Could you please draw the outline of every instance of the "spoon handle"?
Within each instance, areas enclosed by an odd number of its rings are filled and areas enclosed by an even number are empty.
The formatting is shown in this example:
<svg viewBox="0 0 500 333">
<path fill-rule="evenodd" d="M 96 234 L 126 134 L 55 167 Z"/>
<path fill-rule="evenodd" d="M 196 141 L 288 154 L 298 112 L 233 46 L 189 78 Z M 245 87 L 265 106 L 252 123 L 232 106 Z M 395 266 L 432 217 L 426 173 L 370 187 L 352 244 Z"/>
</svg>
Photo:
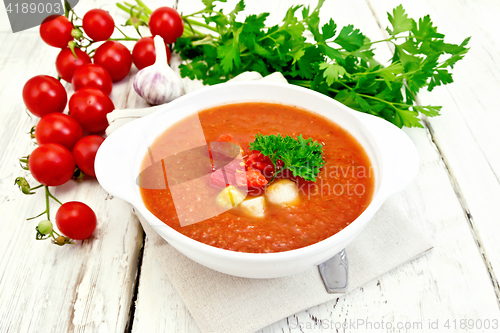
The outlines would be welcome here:
<svg viewBox="0 0 500 333">
<path fill-rule="evenodd" d="M 326 289 L 328 293 L 340 293 L 347 292 L 348 284 L 348 262 L 346 253 L 345 249 L 340 252 L 331 258 L 317 266 L 318 268 Z"/>
</svg>

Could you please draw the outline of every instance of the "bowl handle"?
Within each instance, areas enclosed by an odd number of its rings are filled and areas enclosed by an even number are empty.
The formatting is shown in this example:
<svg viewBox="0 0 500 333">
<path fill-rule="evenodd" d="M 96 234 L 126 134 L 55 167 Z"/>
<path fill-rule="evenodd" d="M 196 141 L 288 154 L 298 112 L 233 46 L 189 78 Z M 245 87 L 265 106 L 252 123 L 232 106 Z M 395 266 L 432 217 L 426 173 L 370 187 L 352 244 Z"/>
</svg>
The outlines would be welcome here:
<svg viewBox="0 0 500 333">
<path fill-rule="evenodd" d="M 129 126 L 133 121 L 119 128 L 106 138 L 101 145 L 96 155 L 94 166 L 97 179 L 99 183 L 109 194 L 133 204 L 135 196 L 133 185 L 131 185 L 136 183 L 135 179 L 129 179 L 133 173 L 131 170 L 134 165 L 134 160 L 130 158 L 135 155 L 130 148 L 137 145 L 132 142 L 138 139 L 133 133 L 133 128 Z"/>
<path fill-rule="evenodd" d="M 356 116 L 363 122 L 375 140 L 382 156 L 383 160 L 388 162 L 384 164 L 384 169 L 382 174 L 384 178 L 384 186 L 380 190 L 387 198 L 401 191 L 413 182 L 417 175 L 419 168 L 419 155 L 416 147 L 407 134 L 395 125 L 381 118 L 360 112 L 356 112 Z"/>
</svg>

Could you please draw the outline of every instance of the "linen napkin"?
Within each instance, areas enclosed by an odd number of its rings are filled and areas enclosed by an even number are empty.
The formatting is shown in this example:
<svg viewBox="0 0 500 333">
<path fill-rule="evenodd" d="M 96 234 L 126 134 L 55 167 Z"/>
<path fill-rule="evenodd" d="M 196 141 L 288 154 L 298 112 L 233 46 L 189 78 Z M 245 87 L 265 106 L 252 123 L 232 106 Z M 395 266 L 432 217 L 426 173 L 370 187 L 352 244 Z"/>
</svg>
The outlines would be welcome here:
<svg viewBox="0 0 500 333">
<path fill-rule="evenodd" d="M 170 245 L 132 208 L 142 225 L 149 245 L 156 255 L 158 265 L 163 268 L 202 332 L 207 333 L 250 333 L 291 315 L 316 305 L 336 299 L 343 294 L 331 294 L 327 293 L 317 267 L 292 276 L 270 279 L 250 279 L 231 276 L 207 268 L 191 260 L 180 253 Z M 349 263 L 348 292 L 353 290 L 395 268 L 424 254 L 432 248 L 432 240 L 417 222 L 410 220 L 403 209 L 405 200 L 401 194 L 387 200 L 365 229 L 346 249 Z M 110 125 L 106 131 L 108 135 L 121 125 L 155 111 L 158 107 L 147 110 L 117 110 L 107 115 Z M 287 82 L 279 72 L 264 78 L 257 73 L 250 72 L 235 78 L 237 80 L 252 80 L 257 79 Z"/>
</svg>

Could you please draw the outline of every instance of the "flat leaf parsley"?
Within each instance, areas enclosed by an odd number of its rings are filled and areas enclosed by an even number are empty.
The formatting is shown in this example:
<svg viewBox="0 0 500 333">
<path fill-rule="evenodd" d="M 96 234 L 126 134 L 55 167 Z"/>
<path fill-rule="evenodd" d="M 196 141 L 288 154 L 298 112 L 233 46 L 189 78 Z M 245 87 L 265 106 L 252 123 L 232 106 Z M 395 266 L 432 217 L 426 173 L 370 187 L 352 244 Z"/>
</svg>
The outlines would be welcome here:
<svg viewBox="0 0 500 333">
<path fill-rule="evenodd" d="M 281 72 L 290 83 L 312 89 L 327 95 L 356 110 L 381 117 L 400 127 L 423 127 L 418 116 L 422 114 L 429 116 L 439 115 L 440 106 L 416 106 L 415 97 L 419 90 L 425 87 L 430 91 L 437 86 L 453 82 L 450 70 L 467 52 L 468 37 L 460 45 L 444 43 L 444 34 L 438 33 L 429 16 L 415 20 L 409 17 L 401 5 L 388 14 L 390 25 L 387 29 L 390 38 L 373 42 L 351 24 L 339 29 L 333 19 L 320 27 L 319 12 L 325 0 L 319 0 L 317 7 L 313 9 L 299 5 L 289 8 L 281 24 L 269 27 L 264 24 L 269 13 L 248 16 L 242 21 L 237 21 L 235 13 L 244 9 L 244 2 L 240 1 L 232 12 L 226 14 L 214 8 L 216 0 L 202 0 L 207 8 L 192 15 L 186 15 L 185 19 L 200 18 L 213 29 L 214 35 L 199 34 L 186 28 L 191 35 L 177 39 L 175 49 L 186 62 L 180 66 L 182 76 L 200 80 L 210 85 L 226 81 L 245 71 L 256 71 L 265 76 L 273 72 Z M 396 49 L 389 65 L 385 67 L 375 60 L 374 46 L 381 42 L 391 42 Z M 314 41 L 306 40 L 305 34 L 312 34 Z"/>
<path fill-rule="evenodd" d="M 309 88 L 329 96 L 354 109 L 386 119 L 399 127 L 423 127 L 419 118 L 420 114 L 431 117 L 439 115 L 441 106 L 417 105 L 416 94 L 423 88 L 432 91 L 435 87 L 453 82 L 451 70 L 468 51 L 469 36 L 459 44 L 445 43 L 443 34 L 439 33 L 428 15 L 417 20 L 410 18 L 400 4 L 388 14 L 390 26 L 386 29 L 390 37 L 373 42 L 352 24 L 339 28 L 332 18 L 320 26 L 320 10 L 325 0 L 320 0 L 314 9 L 308 6 L 296 5 L 289 8 L 280 24 L 266 27 L 267 13 L 249 15 L 243 20 L 237 20 L 238 14 L 246 8 L 243 0 L 238 1 L 229 13 L 217 8 L 218 3 L 228 0 L 202 0 L 205 8 L 191 14 L 183 15 L 184 33 L 175 43 L 175 50 L 184 61 L 180 66 L 181 76 L 200 80 L 209 85 L 224 82 L 246 71 L 256 71 L 264 76 L 274 72 L 281 72 L 291 84 Z M 146 22 L 151 12 L 141 0 L 136 0 L 137 5 L 125 2 L 117 6 Z M 386 67 L 375 59 L 375 45 L 383 42 L 392 43 L 395 52 Z M 197 31 L 200 27 L 211 33 L 208 34 Z"/>
</svg>

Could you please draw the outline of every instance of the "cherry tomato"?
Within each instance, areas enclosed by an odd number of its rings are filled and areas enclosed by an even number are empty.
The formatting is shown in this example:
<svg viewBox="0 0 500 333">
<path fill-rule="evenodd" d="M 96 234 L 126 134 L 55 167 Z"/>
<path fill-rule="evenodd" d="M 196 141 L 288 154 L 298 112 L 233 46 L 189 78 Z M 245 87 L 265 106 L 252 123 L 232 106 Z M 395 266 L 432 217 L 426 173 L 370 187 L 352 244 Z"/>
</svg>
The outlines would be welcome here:
<svg viewBox="0 0 500 333">
<path fill-rule="evenodd" d="M 132 63 L 132 57 L 130 51 L 122 44 L 118 42 L 114 41 L 107 41 L 96 49 L 94 56 L 94 63 L 103 67 L 108 71 L 112 78 L 113 82 L 119 81 L 126 77 L 130 71 Z"/>
<path fill-rule="evenodd" d="M 69 113 L 81 126 L 83 130 L 93 133 L 104 131 L 108 125 L 106 114 L 114 110 L 114 105 L 110 98 L 100 90 L 89 88 L 84 88 L 75 92 L 71 97 L 69 103 Z"/>
<path fill-rule="evenodd" d="M 75 91 L 84 88 L 92 88 L 100 90 L 104 93 L 108 95 L 112 92 L 112 80 L 110 75 L 102 66 L 93 64 L 86 64 L 81 66 L 76 69 L 73 75 L 72 81 L 72 85 Z"/>
<path fill-rule="evenodd" d="M 168 7 L 161 7 L 152 12 L 149 22 L 149 27 L 151 32 L 153 36 L 159 35 L 163 38 L 165 43 L 170 44 L 175 42 L 177 38 L 183 34 L 184 27 L 182 18 L 176 10 L 172 8 Z"/>
<path fill-rule="evenodd" d="M 154 45 L 154 41 L 153 37 L 144 37 L 139 40 L 134 46 L 132 53 L 132 58 L 135 65 L 139 70 L 143 68 L 147 67 L 155 63 L 156 59 L 156 51 Z M 165 43 L 167 58 L 167 62 L 170 62 L 171 52 L 167 45 Z"/>
<path fill-rule="evenodd" d="M 83 29 L 88 36 L 95 41 L 102 41 L 106 40 L 111 37 L 115 26 L 114 21 L 112 17 L 107 11 L 100 9 L 92 9 L 87 12 L 84 16 L 82 25 Z"/>
<path fill-rule="evenodd" d="M 42 184 L 48 186 L 58 186 L 63 184 L 72 178 L 75 170 L 75 164 L 73 156 L 68 149 L 59 144 L 53 143 L 48 143 L 39 146 L 33 151 L 29 157 L 28 165 L 31 173 L 36 180 Z"/>
<path fill-rule="evenodd" d="M 74 56 L 70 48 L 63 48 L 59 54 L 56 59 L 56 68 L 58 73 L 61 78 L 70 83 L 75 70 L 82 65 L 91 63 L 91 59 L 88 54 L 77 48 L 74 49 L 75 53 L 77 57 Z"/>
<path fill-rule="evenodd" d="M 89 206 L 81 202 L 71 201 L 63 204 L 58 210 L 55 218 L 58 229 L 67 237 L 77 240 L 81 240 L 89 238 L 95 230 L 97 222 L 96 214 Z"/>
<path fill-rule="evenodd" d="M 252 169 L 257 170 L 267 178 L 271 178 L 274 176 L 275 170 L 274 166 L 270 158 L 264 155 L 258 151 L 253 151 L 255 152 L 251 152 L 246 160 L 246 167 L 248 171 Z M 282 168 L 284 164 L 281 160 L 277 160 L 277 168 L 278 170 Z"/>
<path fill-rule="evenodd" d="M 24 85 L 22 94 L 23 96 L 23 100 L 28 110 L 36 116 L 41 117 L 50 113 L 63 112 L 67 102 L 67 94 L 65 89 L 59 81 L 51 76 L 43 75 L 38 75 L 28 80 Z"/>
<path fill-rule="evenodd" d="M 40 33 L 42 40 L 51 46 L 59 48 L 63 48 L 68 46 L 68 42 L 73 40 L 71 33 L 74 27 L 72 23 L 64 16 L 56 15 L 50 15 L 44 20 L 40 26 Z"/>
<path fill-rule="evenodd" d="M 268 182 L 267 180 L 261 172 L 257 170 L 252 169 L 247 171 L 246 170 L 245 177 L 243 172 L 238 172 L 235 174 L 236 178 L 236 184 L 239 186 L 244 186 L 251 187 L 260 188 L 267 184 Z"/>
<path fill-rule="evenodd" d="M 81 127 L 75 119 L 65 114 L 59 113 L 54 113 L 45 116 L 37 123 L 35 130 L 35 137 L 38 144 L 40 145 L 48 143 L 56 143 L 61 145 L 71 151 L 75 145 L 83 136 L 83 132 Z"/>
<path fill-rule="evenodd" d="M 95 177 L 95 171 L 94 167 L 95 157 L 98 150 L 100 146 L 105 139 L 103 137 L 96 135 L 91 135 L 85 137 L 78 141 L 74 147 L 72 152 L 76 162 L 76 165 L 87 175 Z"/>
</svg>

